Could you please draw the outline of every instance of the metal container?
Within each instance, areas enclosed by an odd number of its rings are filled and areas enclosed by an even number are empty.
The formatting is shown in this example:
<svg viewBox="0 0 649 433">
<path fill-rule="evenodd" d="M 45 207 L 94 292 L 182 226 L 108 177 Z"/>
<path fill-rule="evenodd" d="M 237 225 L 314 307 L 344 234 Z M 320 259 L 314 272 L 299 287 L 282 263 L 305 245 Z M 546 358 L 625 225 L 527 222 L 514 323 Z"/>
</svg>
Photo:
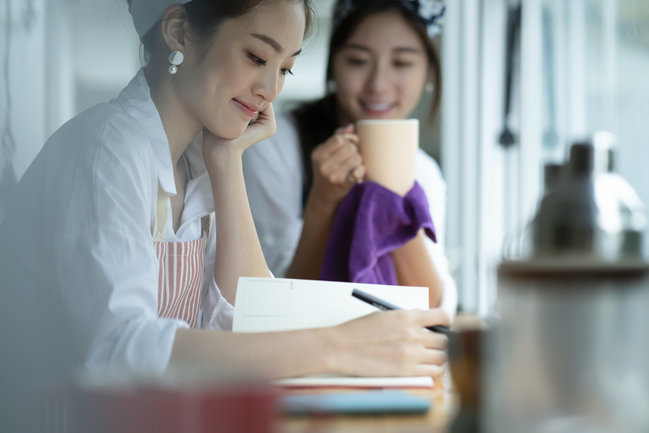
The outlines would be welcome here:
<svg viewBox="0 0 649 433">
<path fill-rule="evenodd" d="M 491 432 L 649 432 L 649 265 L 641 249 L 646 222 L 642 204 L 629 184 L 614 172 L 615 140 L 611 134 L 598 133 L 589 140 L 573 144 L 567 163 L 546 169 L 546 190 L 537 213 L 521 243 L 527 245 L 519 257 L 505 257 L 498 269 L 500 327 L 492 335 L 485 387 L 485 422 Z"/>
<path fill-rule="evenodd" d="M 641 201 L 631 186 L 619 175 L 613 171 L 614 167 L 616 139 L 611 133 L 600 132 L 595 134 L 591 140 L 575 143 L 571 148 L 569 161 L 562 166 L 554 164 L 546 167 L 545 193 L 533 223 L 532 259 L 551 259 L 557 256 L 594 261 L 616 262 L 629 259 L 638 260 L 642 258 L 642 242 L 646 221 Z"/>
</svg>

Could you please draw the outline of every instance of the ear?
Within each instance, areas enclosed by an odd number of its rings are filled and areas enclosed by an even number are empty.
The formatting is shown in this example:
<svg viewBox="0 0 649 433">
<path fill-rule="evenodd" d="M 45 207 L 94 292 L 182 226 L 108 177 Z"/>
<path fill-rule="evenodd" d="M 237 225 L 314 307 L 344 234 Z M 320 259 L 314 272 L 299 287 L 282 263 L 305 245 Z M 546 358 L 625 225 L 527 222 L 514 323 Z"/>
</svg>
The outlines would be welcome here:
<svg viewBox="0 0 649 433">
<path fill-rule="evenodd" d="M 179 4 L 168 9 L 162 19 L 161 24 L 161 29 L 163 40 L 169 51 L 177 51 L 175 50 L 185 51 L 188 40 L 187 36 L 189 28 L 189 22 L 184 7 Z"/>
</svg>

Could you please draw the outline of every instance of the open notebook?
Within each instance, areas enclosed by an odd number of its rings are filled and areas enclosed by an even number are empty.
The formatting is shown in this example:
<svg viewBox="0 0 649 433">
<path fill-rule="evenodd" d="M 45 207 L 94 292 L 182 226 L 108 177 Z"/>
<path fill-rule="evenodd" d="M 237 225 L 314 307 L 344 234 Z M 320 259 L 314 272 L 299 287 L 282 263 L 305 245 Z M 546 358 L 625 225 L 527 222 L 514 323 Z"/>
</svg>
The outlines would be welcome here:
<svg viewBox="0 0 649 433">
<path fill-rule="evenodd" d="M 397 286 L 275 278 L 257 278 L 243 277 L 239 280 L 234 313 L 233 332 L 265 332 L 331 326 L 374 312 L 376 308 L 351 296 L 352 290 L 357 288 L 386 300 L 405 309 L 428 309 L 428 287 Z M 433 388 L 433 380 L 429 377 L 357 377 L 330 375 L 318 375 L 297 378 L 285 379 L 277 382 L 280 386 L 299 387 L 389 388 Z"/>
</svg>

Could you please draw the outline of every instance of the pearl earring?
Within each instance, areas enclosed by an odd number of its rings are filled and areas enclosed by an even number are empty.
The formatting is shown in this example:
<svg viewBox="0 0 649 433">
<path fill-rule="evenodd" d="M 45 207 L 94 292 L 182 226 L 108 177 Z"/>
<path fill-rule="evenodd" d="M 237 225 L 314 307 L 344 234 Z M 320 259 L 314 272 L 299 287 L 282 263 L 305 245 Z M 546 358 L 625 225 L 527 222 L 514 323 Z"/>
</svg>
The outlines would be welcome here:
<svg viewBox="0 0 649 433">
<path fill-rule="evenodd" d="M 170 65 L 168 70 L 170 75 L 174 75 L 176 74 L 178 70 L 178 66 L 182 64 L 184 60 L 184 56 L 182 52 L 177 50 L 172 52 L 171 52 L 169 56 L 169 61 Z"/>
<path fill-rule="evenodd" d="M 428 82 L 425 87 L 425 91 L 428 93 L 432 93 L 434 90 L 434 84 L 432 82 Z"/>
</svg>

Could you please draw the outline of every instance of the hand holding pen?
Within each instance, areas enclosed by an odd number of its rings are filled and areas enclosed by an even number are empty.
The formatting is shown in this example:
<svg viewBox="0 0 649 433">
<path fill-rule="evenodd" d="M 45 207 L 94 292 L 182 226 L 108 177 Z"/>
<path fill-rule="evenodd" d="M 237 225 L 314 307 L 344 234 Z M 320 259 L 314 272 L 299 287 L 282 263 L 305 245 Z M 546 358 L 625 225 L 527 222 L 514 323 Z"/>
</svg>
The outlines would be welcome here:
<svg viewBox="0 0 649 433">
<path fill-rule="evenodd" d="M 389 310 L 398 310 L 403 309 L 386 301 L 368 293 L 358 289 L 353 289 L 352 296 L 357 298 L 384 311 Z M 449 336 L 457 332 L 445 326 L 437 325 L 431 326 L 425 328 L 431 331 L 439 333 Z"/>
</svg>

